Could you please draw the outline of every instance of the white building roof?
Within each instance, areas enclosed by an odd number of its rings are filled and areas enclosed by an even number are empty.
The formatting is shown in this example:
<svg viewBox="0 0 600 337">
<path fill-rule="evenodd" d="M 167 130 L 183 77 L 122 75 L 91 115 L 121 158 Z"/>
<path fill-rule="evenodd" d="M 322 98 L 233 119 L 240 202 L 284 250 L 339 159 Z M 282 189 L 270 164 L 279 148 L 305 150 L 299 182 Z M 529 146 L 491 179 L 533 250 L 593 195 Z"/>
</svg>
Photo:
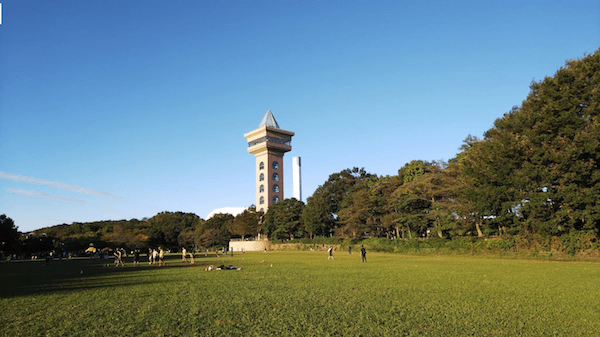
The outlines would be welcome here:
<svg viewBox="0 0 600 337">
<path fill-rule="evenodd" d="M 207 215 L 206 220 L 210 219 L 213 215 L 221 213 L 234 215 L 234 217 L 243 212 L 243 211 L 247 209 L 247 207 L 222 207 L 224 208 L 219 208 L 212 211 Z"/>
</svg>

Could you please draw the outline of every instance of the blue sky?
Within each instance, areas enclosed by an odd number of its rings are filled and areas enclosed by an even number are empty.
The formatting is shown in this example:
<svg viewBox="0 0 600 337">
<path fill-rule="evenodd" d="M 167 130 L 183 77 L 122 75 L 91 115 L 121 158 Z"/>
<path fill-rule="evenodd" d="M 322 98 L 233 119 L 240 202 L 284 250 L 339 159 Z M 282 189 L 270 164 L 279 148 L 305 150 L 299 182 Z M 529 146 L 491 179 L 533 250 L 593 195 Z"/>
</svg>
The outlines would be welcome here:
<svg viewBox="0 0 600 337">
<path fill-rule="evenodd" d="M 271 109 L 281 128 L 295 132 L 292 151 L 285 155 L 285 196 L 292 196 L 291 167 L 293 155 L 302 157 L 303 200 L 333 173 L 356 166 L 380 175 L 393 175 L 410 160 L 447 160 L 455 156 L 463 140 L 470 134 L 481 137 L 498 118 L 525 99 L 531 82 L 554 74 L 569 59 L 579 58 L 600 48 L 600 1 L 141 1 L 88 1 L 4 0 L 0 32 L 0 211 L 13 219 L 21 232 L 64 223 L 151 217 L 161 211 L 193 212 L 203 218 L 216 207 L 248 206 L 254 202 L 254 157 L 247 152 L 243 134 L 257 128 L 267 109 Z"/>
</svg>

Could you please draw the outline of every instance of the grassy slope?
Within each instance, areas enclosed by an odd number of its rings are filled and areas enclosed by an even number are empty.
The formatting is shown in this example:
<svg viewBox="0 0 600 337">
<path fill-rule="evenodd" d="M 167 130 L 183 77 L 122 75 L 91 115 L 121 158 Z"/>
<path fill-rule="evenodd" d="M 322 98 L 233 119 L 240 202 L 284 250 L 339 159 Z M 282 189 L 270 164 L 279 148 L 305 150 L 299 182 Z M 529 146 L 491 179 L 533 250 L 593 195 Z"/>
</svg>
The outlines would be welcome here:
<svg viewBox="0 0 600 337">
<path fill-rule="evenodd" d="M 16 262 L 0 265 L 0 304 L 4 310 L 0 315 L 0 335 L 13 336 L 191 336 L 195 335 L 236 336 L 294 335 L 299 336 L 358 335 L 368 336 L 429 335 L 439 336 L 460 335 L 495 336 L 600 335 L 600 267 L 599 263 L 500 259 L 464 256 L 417 256 L 368 253 L 369 263 L 361 263 L 359 254 L 335 253 L 336 261 L 328 261 L 326 252 L 291 252 L 247 253 L 229 257 L 198 257 L 196 265 L 182 264 L 174 254 L 167 266 L 161 268 L 143 263 L 141 268 L 133 268 L 130 262 L 123 268 L 106 267 L 105 261 L 94 260 L 56 261 L 47 266 L 42 262 Z M 231 264 L 244 268 L 240 271 L 203 271 L 207 264 Z"/>
</svg>

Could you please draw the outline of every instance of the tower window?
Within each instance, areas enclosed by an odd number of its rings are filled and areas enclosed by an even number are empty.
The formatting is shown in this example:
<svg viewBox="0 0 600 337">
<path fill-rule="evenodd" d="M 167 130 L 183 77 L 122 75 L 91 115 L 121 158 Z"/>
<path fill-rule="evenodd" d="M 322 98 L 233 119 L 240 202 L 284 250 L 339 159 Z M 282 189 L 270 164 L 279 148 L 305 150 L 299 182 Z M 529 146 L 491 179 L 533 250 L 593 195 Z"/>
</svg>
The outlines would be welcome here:
<svg viewBox="0 0 600 337">
<path fill-rule="evenodd" d="M 264 181 L 264 175 L 262 172 L 259 177 L 259 181 Z"/>
<path fill-rule="evenodd" d="M 261 195 L 259 203 L 262 205 L 263 203 L 264 205 L 264 197 L 262 196 Z"/>
<path fill-rule="evenodd" d="M 260 162 L 259 167 L 260 170 L 263 170 L 264 168 L 264 162 Z"/>
<path fill-rule="evenodd" d="M 278 196 L 274 196 L 273 199 L 273 203 L 277 203 L 279 201 L 279 197 Z"/>
<path fill-rule="evenodd" d="M 279 191 L 279 187 L 276 183 L 274 186 L 273 184 L 273 192 L 278 193 Z"/>
<path fill-rule="evenodd" d="M 273 180 L 275 181 L 279 181 L 279 177 L 278 173 L 273 173 Z"/>
<path fill-rule="evenodd" d="M 264 185 L 261 184 L 260 187 L 260 193 L 263 193 L 264 191 Z"/>
<path fill-rule="evenodd" d="M 274 161 L 272 165 L 273 169 L 277 170 L 278 168 L 279 170 L 279 165 L 277 161 Z"/>
</svg>

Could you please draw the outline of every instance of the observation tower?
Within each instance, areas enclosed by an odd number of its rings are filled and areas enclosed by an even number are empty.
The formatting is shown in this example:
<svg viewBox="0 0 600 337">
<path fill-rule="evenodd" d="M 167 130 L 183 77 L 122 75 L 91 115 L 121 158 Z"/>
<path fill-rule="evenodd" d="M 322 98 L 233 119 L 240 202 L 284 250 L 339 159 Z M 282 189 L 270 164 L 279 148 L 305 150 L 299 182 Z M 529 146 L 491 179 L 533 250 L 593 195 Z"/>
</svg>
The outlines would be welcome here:
<svg viewBox="0 0 600 337">
<path fill-rule="evenodd" d="M 295 135 L 294 132 L 284 130 L 279 127 L 270 109 L 269 109 L 260 124 L 258 128 L 243 135 L 248 143 L 247 151 L 255 156 L 256 161 L 255 165 L 256 173 L 256 210 L 266 212 L 269 206 L 279 201 L 284 199 L 284 177 L 283 158 L 284 154 L 292 149 L 291 144 L 291 138 Z"/>
</svg>

